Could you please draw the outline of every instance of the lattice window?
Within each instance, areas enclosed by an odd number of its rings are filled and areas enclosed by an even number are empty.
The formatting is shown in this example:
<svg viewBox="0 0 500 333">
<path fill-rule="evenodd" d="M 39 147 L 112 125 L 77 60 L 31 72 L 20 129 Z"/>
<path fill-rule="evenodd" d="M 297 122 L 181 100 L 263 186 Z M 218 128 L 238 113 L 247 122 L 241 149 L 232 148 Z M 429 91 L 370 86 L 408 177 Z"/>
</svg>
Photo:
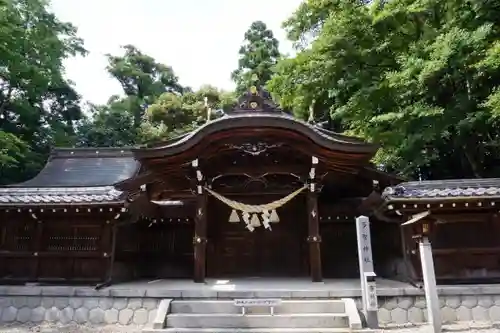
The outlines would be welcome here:
<svg viewBox="0 0 500 333">
<path fill-rule="evenodd" d="M 76 251 L 80 252 L 93 251 L 98 251 L 100 246 L 100 227 L 90 226 L 66 226 L 62 227 L 49 227 L 44 230 L 44 250 L 49 251 Z"/>
<path fill-rule="evenodd" d="M 17 251 L 30 251 L 32 248 L 32 243 L 34 235 L 35 229 L 35 225 L 32 223 L 25 223 L 20 225 L 19 225 L 14 228 L 13 242 L 14 250 Z"/>
</svg>

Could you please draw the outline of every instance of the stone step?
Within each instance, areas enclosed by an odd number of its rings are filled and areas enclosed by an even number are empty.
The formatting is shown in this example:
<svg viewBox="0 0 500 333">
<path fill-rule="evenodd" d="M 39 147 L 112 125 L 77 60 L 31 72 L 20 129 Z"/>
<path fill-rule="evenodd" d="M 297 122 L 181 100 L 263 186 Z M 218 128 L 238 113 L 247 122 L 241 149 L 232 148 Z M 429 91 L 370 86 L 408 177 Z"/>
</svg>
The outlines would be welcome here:
<svg viewBox="0 0 500 333">
<path fill-rule="evenodd" d="M 164 329 L 143 329 L 142 333 L 350 333 L 353 331 L 348 328 L 239 328 L 235 330 L 235 328 L 166 328 Z M 362 333 L 367 333 L 368 330 L 364 329 Z"/>
<path fill-rule="evenodd" d="M 267 328 L 349 328 L 349 320 L 347 314 L 317 313 L 278 314 L 273 316 L 260 314 L 247 315 L 243 316 L 239 314 L 221 314 L 217 313 L 205 314 L 185 314 L 168 314 L 166 322 L 166 328 Z"/>
<path fill-rule="evenodd" d="M 206 314 L 215 313 L 238 314 L 242 311 L 241 307 L 234 305 L 234 301 L 230 300 L 177 300 L 171 302 L 170 313 L 177 313 Z M 283 300 L 281 304 L 274 308 L 274 314 L 307 313 L 345 313 L 345 305 L 343 301 L 339 300 Z M 246 314 L 270 314 L 270 307 L 246 307 Z"/>
</svg>

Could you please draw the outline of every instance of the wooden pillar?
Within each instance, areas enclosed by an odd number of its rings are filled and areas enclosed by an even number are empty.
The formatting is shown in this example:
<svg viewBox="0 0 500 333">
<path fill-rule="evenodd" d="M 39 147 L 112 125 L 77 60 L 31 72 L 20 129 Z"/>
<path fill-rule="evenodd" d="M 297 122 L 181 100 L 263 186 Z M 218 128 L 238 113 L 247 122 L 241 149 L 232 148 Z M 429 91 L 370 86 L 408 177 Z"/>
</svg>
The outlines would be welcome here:
<svg viewBox="0 0 500 333">
<path fill-rule="evenodd" d="M 36 222 L 35 221 L 36 225 L 35 233 L 33 241 L 34 241 L 33 247 L 35 260 L 32 275 L 33 273 L 32 279 L 34 280 L 38 280 L 40 276 L 39 275 L 40 260 L 39 256 L 39 252 L 43 250 L 42 245 L 44 225 L 43 226 L 43 221 L 39 220 L 37 216 L 33 213 L 30 211 L 31 216 Z"/>
<path fill-rule="evenodd" d="M 207 221 L 206 217 L 207 199 L 208 199 L 206 190 L 203 187 L 204 181 L 202 173 L 199 169 L 198 160 L 192 161 L 192 165 L 195 169 L 197 182 L 196 191 L 197 198 L 196 200 L 195 227 L 193 240 L 194 250 L 194 282 L 199 283 L 204 283 L 206 275 L 206 260 L 207 238 Z"/>
<path fill-rule="evenodd" d="M 310 174 L 310 182 L 307 197 L 308 225 L 308 233 L 309 253 L 310 273 L 313 282 L 321 282 L 323 279 L 322 274 L 321 251 L 321 239 L 319 227 L 318 197 L 317 193 L 318 189 L 316 182 L 315 168 L 318 162 L 317 157 L 312 157 L 312 166 Z"/>
<path fill-rule="evenodd" d="M 108 267 L 106 274 L 106 282 L 111 283 L 113 279 L 114 273 L 114 269 L 116 250 L 116 241 L 118 228 L 116 223 L 114 223 L 112 227 L 111 240 L 111 246 L 110 248 L 111 252 L 109 256 L 109 260 Z"/>
</svg>

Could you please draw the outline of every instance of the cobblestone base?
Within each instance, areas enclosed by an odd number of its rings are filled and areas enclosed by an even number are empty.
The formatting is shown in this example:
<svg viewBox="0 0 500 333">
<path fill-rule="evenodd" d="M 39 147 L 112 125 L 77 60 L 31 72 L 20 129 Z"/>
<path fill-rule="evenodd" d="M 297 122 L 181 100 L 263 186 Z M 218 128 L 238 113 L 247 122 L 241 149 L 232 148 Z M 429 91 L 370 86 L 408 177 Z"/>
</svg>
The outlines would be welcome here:
<svg viewBox="0 0 500 333">
<path fill-rule="evenodd" d="M 444 323 L 467 322 L 473 321 L 478 322 L 500 322 L 500 295 L 447 295 L 439 297 L 441 308 L 441 316 Z M 419 324 L 427 321 L 427 311 L 425 297 L 421 296 L 380 297 L 378 316 L 381 324 L 399 324 L 412 323 Z M 361 305 L 359 298 L 357 301 L 358 309 Z"/>
<path fill-rule="evenodd" d="M 64 287 L 52 288 L 22 287 L 24 288 L 7 288 L 8 293 L 0 294 L 0 323 L 39 323 L 44 322 L 66 324 L 74 323 L 79 324 L 89 323 L 95 325 L 133 325 L 142 326 L 153 322 L 161 299 L 174 297 L 166 297 L 166 291 L 161 291 L 162 297 L 149 297 L 144 293 L 133 289 L 97 292 L 90 289 L 65 290 Z M 495 323 L 500 322 L 500 293 L 487 293 L 487 288 L 462 288 L 454 291 L 448 290 L 440 296 L 441 314 L 444 323 L 469 322 L 473 321 Z M 421 295 L 379 296 L 379 320 L 382 325 L 393 324 L 418 324 L 425 323 L 427 319 L 427 313 L 425 297 Z M 354 297 L 359 310 L 361 306 L 360 297 Z M 195 298 L 205 298 L 201 294 Z M 258 295 L 250 295 L 247 297 L 258 297 Z"/>
<path fill-rule="evenodd" d="M 160 300 L 156 298 L 142 298 L 138 297 L 134 298 L 118 297 L 74 297 L 4 296 L 0 296 L 0 323 L 11 323 L 15 322 L 24 323 L 34 323 L 49 322 L 65 324 L 72 323 L 82 324 L 89 323 L 96 325 L 106 324 L 135 325 L 144 325 L 153 321 L 156 315 L 157 308 Z"/>
</svg>

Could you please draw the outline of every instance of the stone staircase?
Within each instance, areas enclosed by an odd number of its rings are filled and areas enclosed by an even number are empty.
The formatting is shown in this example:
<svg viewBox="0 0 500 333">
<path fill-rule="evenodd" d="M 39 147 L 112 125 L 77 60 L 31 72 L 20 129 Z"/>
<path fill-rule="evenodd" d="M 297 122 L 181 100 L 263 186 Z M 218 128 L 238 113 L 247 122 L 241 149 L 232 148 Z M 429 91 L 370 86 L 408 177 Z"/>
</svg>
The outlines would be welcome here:
<svg viewBox="0 0 500 333">
<path fill-rule="evenodd" d="M 245 315 L 242 314 L 242 309 L 234 304 L 234 300 L 216 299 L 194 300 L 163 300 L 160 304 L 155 322 L 152 328 L 143 329 L 143 333 L 226 333 L 243 332 L 268 333 L 272 332 L 281 333 L 306 333 L 349 332 L 355 329 L 361 329 L 361 322 L 353 299 L 291 299 L 283 300 L 280 305 L 276 306 L 272 316 L 269 307 L 247 307 Z"/>
</svg>

